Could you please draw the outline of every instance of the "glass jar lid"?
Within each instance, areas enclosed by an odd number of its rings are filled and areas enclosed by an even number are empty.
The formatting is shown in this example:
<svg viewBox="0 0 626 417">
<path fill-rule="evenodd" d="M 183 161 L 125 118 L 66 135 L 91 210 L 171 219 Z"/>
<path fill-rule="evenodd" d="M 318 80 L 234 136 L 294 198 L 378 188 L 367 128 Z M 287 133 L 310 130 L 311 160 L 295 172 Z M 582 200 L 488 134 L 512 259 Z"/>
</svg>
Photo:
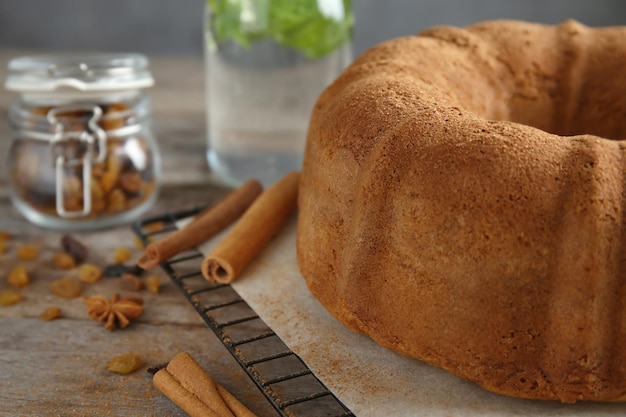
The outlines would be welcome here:
<svg viewBox="0 0 626 417">
<path fill-rule="evenodd" d="M 115 54 L 97 53 L 87 54 L 69 53 L 64 54 L 25 56 L 13 59 L 8 63 L 9 74 L 5 82 L 5 88 L 9 90 L 28 93 L 51 93 L 59 91 L 71 91 L 97 93 L 104 93 L 125 90 L 134 90 L 149 87 L 155 83 L 148 67 L 148 59 L 142 54 Z"/>
</svg>

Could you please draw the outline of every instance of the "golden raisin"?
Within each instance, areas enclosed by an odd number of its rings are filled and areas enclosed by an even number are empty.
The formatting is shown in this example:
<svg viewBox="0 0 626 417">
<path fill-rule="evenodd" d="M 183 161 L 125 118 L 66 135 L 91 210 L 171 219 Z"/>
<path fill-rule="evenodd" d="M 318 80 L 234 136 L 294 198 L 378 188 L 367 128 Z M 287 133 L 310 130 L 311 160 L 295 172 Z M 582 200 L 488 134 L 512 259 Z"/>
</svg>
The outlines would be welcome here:
<svg viewBox="0 0 626 417">
<path fill-rule="evenodd" d="M 101 119 L 100 124 L 104 130 L 111 130 L 119 128 L 124 127 L 125 123 L 124 115 L 123 111 L 128 110 L 128 107 L 120 103 L 113 103 L 106 108 L 105 114 L 103 118 Z"/>
<path fill-rule="evenodd" d="M 127 353 L 115 357 L 109 360 L 107 367 L 107 371 L 120 374 L 129 374 L 137 370 L 142 366 L 143 362 L 139 355 L 135 353 Z"/>
<path fill-rule="evenodd" d="M 7 241 L 5 240 L 1 240 L 0 238 L 0 254 L 6 252 L 7 245 Z"/>
<path fill-rule="evenodd" d="M 51 107 L 47 106 L 43 107 L 39 106 L 41 107 L 34 107 L 30 109 L 30 112 L 35 116 L 46 116 L 51 109 Z"/>
<path fill-rule="evenodd" d="M 119 156 L 112 152 L 108 152 L 107 162 L 107 171 L 110 172 L 114 173 L 117 175 L 122 170 L 123 166 L 123 162 L 121 158 Z"/>
<path fill-rule="evenodd" d="M 149 275 L 151 276 L 146 277 L 144 281 L 144 284 L 147 290 L 152 293 L 156 294 L 159 292 L 160 288 L 160 282 L 159 278 L 153 275 Z"/>
<path fill-rule="evenodd" d="M 123 289 L 130 291 L 140 291 L 144 288 L 144 284 L 138 276 L 128 273 L 123 273 L 120 279 L 120 284 Z"/>
<path fill-rule="evenodd" d="M 11 234 L 7 231 L 2 230 L 1 232 L 0 230 L 0 241 L 7 241 L 11 238 Z"/>
<path fill-rule="evenodd" d="M 39 254 L 39 250 L 36 246 L 32 245 L 23 245 L 18 248 L 17 253 L 18 258 L 24 260 L 32 260 L 37 258 Z"/>
<path fill-rule="evenodd" d="M 60 251 L 62 252 L 56 252 L 53 256 L 53 264 L 59 268 L 64 269 L 70 269 L 76 267 L 76 261 L 74 257 L 70 254 L 66 252 Z"/>
<path fill-rule="evenodd" d="M 63 193 L 65 198 L 72 198 L 78 200 L 78 198 L 82 196 L 82 183 L 81 179 L 75 176 L 67 176 L 63 184 Z"/>
<path fill-rule="evenodd" d="M 156 221 L 144 225 L 144 229 L 149 232 L 155 232 L 163 230 L 165 227 L 165 223 L 162 221 Z"/>
<path fill-rule="evenodd" d="M 0 306 L 9 306 L 14 304 L 18 302 L 22 299 L 22 295 L 15 290 L 11 289 L 6 289 L 4 290 L 0 290 Z"/>
<path fill-rule="evenodd" d="M 56 280 L 52 282 L 51 287 L 51 292 L 56 295 L 61 297 L 68 298 L 73 298 L 77 297 L 81 294 L 82 290 L 81 282 L 76 279 L 68 277 L 64 277 Z"/>
<path fill-rule="evenodd" d="M 106 207 L 105 196 L 104 191 L 96 178 L 92 177 L 91 184 L 91 195 L 92 213 L 99 213 L 104 211 Z"/>
<path fill-rule="evenodd" d="M 124 193 L 120 188 L 115 188 L 109 193 L 107 197 L 108 211 L 111 212 L 117 212 L 125 210 L 126 206 L 126 198 Z"/>
<path fill-rule="evenodd" d="M 131 256 L 131 253 L 129 249 L 125 247 L 121 246 L 115 249 L 114 256 L 114 261 L 117 263 L 123 263 L 129 260 Z"/>
<path fill-rule="evenodd" d="M 146 246 L 140 238 L 136 236 L 133 237 L 133 242 L 136 247 L 141 250 L 144 250 Z M 2 243 L 1 241 L 0 244 Z"/>
<path fill-rule="evenodd" d="M 97 163 L 92 165 L 92 175 L 95 179 L 99 179 L 101 178 L 105 171 L 105 164 L 101 162 L 102 163 Z"/>
<path fill-rule="evenodd" d="M 8 284 L 16 288 L 22 288 L 30 283 L 30 278 L 28 275 L 26 268 L 22 265 L 17 265 L 9 272 L 7 280 Z"/>
<path fill-rule="evenodd" d="M 114 189 L 117 184 L 119 176 L 117 172 L 109 171 L 105 171 L 100 180 L 100 186 L 103 191 L 107 193 Z"/>
<path fill-rule="evenodd" d="M 140 175 L 136 172 L 126 172 L 121 175 L 119 180 L 121 188 L 125 191 L 132 194 L 139 192 L 141 188 L 142 182 Z"/>
<path fill-rule="evenodd" d="M 78 270 L 78 279 L 83 282 L 90 283 L 95 283 L 101 278 L 102 274 L 102 269 L 98 266 L 94 264 L 89 263 L 85 263 L 80 266 Z"/>
<path fill-rule="evenodd" d="M 50 306 L 52 307 L 47 307 L 39 316 L 40 320 L 50 321 L 60 317 L 62 316 L 60 308 L 55 306 Z"/>
</svg>

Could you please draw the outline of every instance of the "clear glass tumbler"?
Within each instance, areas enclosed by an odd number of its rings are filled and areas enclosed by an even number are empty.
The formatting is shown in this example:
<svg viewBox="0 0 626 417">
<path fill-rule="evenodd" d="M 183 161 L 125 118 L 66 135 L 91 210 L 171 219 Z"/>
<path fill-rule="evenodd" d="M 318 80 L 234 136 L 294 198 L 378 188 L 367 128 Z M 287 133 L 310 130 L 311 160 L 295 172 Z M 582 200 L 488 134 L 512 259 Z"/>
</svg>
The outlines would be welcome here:
<svg viewBox="0 0 626 417">
<path fill-rule="evenodd" d="M 250 178 L 258 178 L 266 187 L 288 171 L 300 169 L 310 114 L 315 102 L 323 89 L 335 79 L 352 60 L 352 32 L 354 21 L 350 0 L 208 0 L 205 21 L 205 44 L 208 136 L 207 156 L 210 169 L 221 179 L 234 185 Z"/>
</svg>

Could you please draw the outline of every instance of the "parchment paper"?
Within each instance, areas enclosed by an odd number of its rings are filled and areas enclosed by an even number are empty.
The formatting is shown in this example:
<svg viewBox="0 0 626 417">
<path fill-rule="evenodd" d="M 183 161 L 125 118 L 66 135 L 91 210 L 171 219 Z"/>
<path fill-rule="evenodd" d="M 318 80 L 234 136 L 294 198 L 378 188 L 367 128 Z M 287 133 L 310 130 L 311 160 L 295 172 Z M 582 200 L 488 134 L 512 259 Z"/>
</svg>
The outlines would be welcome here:
<svg viewBox="0 0 626 417">
<path fill-rule="evenodd" d="M 239 294 L 291 349 L 301 357 L 320 380 L 358 417 L 401 416 L 465 417 L 478 416 L 532 416 L 543 417 L 566 416 L 626 416 L 626 403 L 590 403 L 562 404 L 554 402 L 513 399 L 488 392 L 477 386 L 440 369 L 400 355 L 379 346 L 370 339 L 347 328 L 327 312 L 324 308 L 310 293 L 297 267 L 295 240 L 296 220 L 295 215 L 263 251 L 232 285 Z M 199 249 L 206 255 L 225 233 L 224 231 Z"/>
</svg>

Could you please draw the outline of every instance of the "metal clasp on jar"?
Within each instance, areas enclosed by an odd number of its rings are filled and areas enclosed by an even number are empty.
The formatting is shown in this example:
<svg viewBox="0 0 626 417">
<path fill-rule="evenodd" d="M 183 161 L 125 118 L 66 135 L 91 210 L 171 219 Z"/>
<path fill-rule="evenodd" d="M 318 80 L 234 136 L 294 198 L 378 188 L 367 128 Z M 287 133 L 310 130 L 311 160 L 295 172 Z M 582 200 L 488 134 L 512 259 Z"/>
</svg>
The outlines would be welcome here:
<svg viewBox="0 0 626 417">
<path fill-rule="evenodd" d="M 58 215 L 64 218 L 82 217 L 90 214 L 92 208 L 91 189 L 91 180 L 92 164 L 103 162 L 106 157 L 107 150 L 106 146 L 107 136 L 105 131 L 98 125 L 103 113 L 99 106 L 78 104 L 57 107 L 50 110 L 47 115 L 48 122 L 55 128 L 51 142 L 53 154 L 57 153 L 55 160 L 56 208 Z M 65 169 L 82 165 L 83 203 L 82 210 L 66 210 L 64 194 Z M 59 120 L 59 116 L 71 112 L 92 113 L 83 131 L 65 131 L 63 122 Z M 66 157 L 64 151 L 65 144 L 72 141 L 77 141 L 79 145 L 87 147 L 81 157 L 76 158 Z M 97 143 L 97 151 L 95 148 Z"/>
</svg>

